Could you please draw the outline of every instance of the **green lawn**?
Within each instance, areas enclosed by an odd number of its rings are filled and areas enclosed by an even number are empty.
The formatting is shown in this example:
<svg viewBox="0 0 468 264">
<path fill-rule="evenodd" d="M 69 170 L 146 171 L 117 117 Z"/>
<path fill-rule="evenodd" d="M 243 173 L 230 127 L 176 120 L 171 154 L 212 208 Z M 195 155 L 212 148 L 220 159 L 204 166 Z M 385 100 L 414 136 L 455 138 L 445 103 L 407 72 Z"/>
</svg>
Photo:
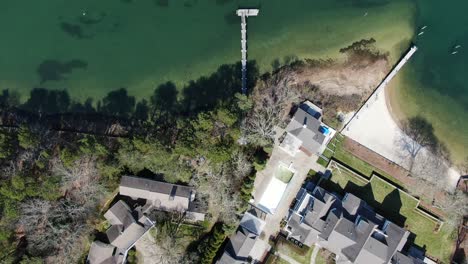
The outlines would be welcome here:
<svg viewBox="0 0 468 264">
<path fill-rule="evenodd" d="M 333 155 L 333 153 L 330 149 L 326 148 L 322 154 L 324 156 L 328 158 L 331 158 Z"/>
<path fill-rule="evenodd" d="M 281 237 L 278 241 L 276 245 L 276 250 L 281 253 L 290 257 L 297 261 L 297 262 L 306 264 L 310 263 L 310 260 L 313 249 L 313 247 L 310 248 L 305 246 L 302 248 L 300 248 L 291 242 Z"/>
<path fill-rule="evenodd" d="M 266 262 L 266 264 L 291 264 L 285 260 L 282 259 L 278 256 L 270 256 Z"/>
<path fill-rule="evenodd" d="M 394 187 L 378 177 L 373 177 L 369 183 L 367 183 L 345 168 L 339 166 L 332 169 L 332 175 L 329 181 L 322 181 L 322 186 L 326 189 L 342 194 L 350 192 L 364 200 L 378 212 L 391 221 L 406 228 L 415 234 L 415 244 L 426 249 L 429 255 L 439 258 L 445 262 L 448 261 L 452 250 L 453 242 L 452 234 L 454 229 L 445 224 L 440 231 L 436 233 L 437 222 L 421 214 L 415 210 L 418 203 L 416 199 Z"/>
<path fill-rule="evenodd" d="M 319 157 L 317 161 L 317 163 L 325 167 L 327 167 L 328 163 L 329 162 L 324 159 L 325 158 Z"/>
<path fill-rule="evenodd" d="M 396 185 L 400 186 L 404 186 L 402 182 L 390 175 L 373 166 L 365 161 L 360 159 L 344 149 L 343 145 L 344 137 L 340 138 L 339 136 L 335 136 L 328 145 L 328 149 L 329 148 L 335 151 L 332 156 L 335 160 L 341 161 L 340 162 L 345 164 L 368 178 L 370 178 L 374 172 L 378 173 L 380 175 Z M 330 155 L 329 153 L 326 154 Z"/>
<path fill-rule="evenodd" d="M 285 183 L 289 183 L 294 174 L 293 172 L 286 167 L 282 165 L 280 165 L 277 169 L 275 173 L 275 177 Z"/>
<path fill-rule="evenodd" d="M 317 264 L 327 264 L 327 259 L 328 257 L 332 258 L 332 262 L 334 257 L 335 256 L 331 256 L 332 253 L 329 251 L 323 248 L 322 247 L 316 257 L 315 262 Z M 333 263 L 335 263 L 334 261 Z"/>
</svg>

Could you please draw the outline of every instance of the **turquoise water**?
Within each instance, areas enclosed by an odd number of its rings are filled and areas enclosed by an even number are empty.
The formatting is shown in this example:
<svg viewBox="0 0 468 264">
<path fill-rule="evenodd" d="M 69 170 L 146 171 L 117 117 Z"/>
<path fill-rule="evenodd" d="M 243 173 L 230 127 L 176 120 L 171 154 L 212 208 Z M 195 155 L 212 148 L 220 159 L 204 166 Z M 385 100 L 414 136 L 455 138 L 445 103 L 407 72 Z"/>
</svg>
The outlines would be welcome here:
<svg viewBox="0 0 468 264">
<path fill-rule="evenodd" d="M 260 16 L 248 19 L 249 45 L 249 59 L 257 60 L 263 72 L 269 70 L 274 59 L 284 62 L 296 57 L 320 57 L 337 56 L 340 48 L 363 38 L 375 37 L 383 49 L 393 50 L 404 37 L 407 41 L 410 37 L 408 17 L 412 15 L 411 4 L 404 0 L 393 1 L 381 0 L 297 0 L 285 2 L 278 0 L 239 1 L 225 0 L 77 0 L 73 1 L 53 0 L 44 1 L 5 0 L 0 3 L 0 30 L 2 37 L 0 44 L 0 87 L 14 89 L 25 95 L 33 87 L 42 87 L 54 89 L 67 89 L 74 98 L 84 99 L 88 97 L 100 98 L 110 91 L 123 86 L 132 94 L 141 97 L 149 95 L 156 86 L 167 81 L 172 81 L 181 86 L 188 81 L 213 72 L 219 65 L 240 61 L 240 19 L 234 15 L 238 6 L 260 7 Z M 395 16 L 403 19 L 389 24 L 390 19 Z"/>
<path fill-rule="evenodd" d="M 364 38 L 375 37 L 379 48 L 390 52 L 392 61 L 396 60 L 407 47 L 420 26 L 427 25 L 424 35 L 414 40 L 420 48 L 412 61 L 401 73 L 404 84 L 398 87 L 401 111 L 407 115 L 422 114 L 433 122 L 437 133 L 462 157 L 468 147 L 468 84 L 464 81 L 468 60 L 468 17 L 464 14 L 468 7 L 468 2 L 464 0 L 441 1 L 433 0 L 267 0 L 246 1 L 232 0 L 69 0 L 28 1 L 24 0 L 5 0 L 0 3 L 0 30 L 2 37 L 0 44 L 0 89 L 8 88 L 20 92 L 24 99 L 33 87 L 67 90 L 73 98 L 83 100 L 89 97 L 100 99 L 112 90 L 123 87 L 139 98 L 148 97 L 156 86 L 167 81 L 173 81 L 180 88 L 189 81 L 215 71 L 220 65 L 234 63 L 240 60 L 240 23 L 234 12 L 239 6 L 260 7 L 260 16 L 248 19 L 249 59 L 256 60 L 262 71 L 270 71 L 275 60 L 284 63 L 295 58 L 316 58 L 339 57 L 339 49 Z M 457 54 L 451 55 L 452 47 L 458 44 L 462 46 Z"/>
<path fill-rule="evenodd" d="M 398 87 L 398 98 L 400 107 L 405 115 L 421 115 L 427 118 L 435 127 L 437 136 L 452 150 L 452 158 L 457 162 L 463 161 L 468 155 L 468 84 L 465 77 L 468 70 L 468 17 L 466 13 L 468 2 L 463 0 L 453 0 L 448 2 L 433 0 L 417 0 L 417 9 L 415 34 L 419 33 L 421 27 L 427 26 L 422 35 L 415 37 L 415 42 L 419 49 L 411 61 L 402 72 L 405 85 Z M 456 55 L 451 53 L 457 51 Z M 458 49 L 454 47 L 460 45 Z"/>
</svg>

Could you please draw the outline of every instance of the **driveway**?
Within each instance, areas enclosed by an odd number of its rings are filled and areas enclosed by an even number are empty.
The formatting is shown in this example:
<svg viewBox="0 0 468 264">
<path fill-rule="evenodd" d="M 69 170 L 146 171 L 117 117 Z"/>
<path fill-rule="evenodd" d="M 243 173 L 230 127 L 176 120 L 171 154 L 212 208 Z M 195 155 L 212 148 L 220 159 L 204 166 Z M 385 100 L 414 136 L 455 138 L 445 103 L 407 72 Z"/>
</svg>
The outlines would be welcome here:
<svg viewBox="0 0 468 264">
<path fill-rule="evenodd" d="M 261 237 L 263 240 L 268 241 L 271 236 L 276 236 L 280 229 L 280 221 L 288 215 L 289 208 L 305 180 L 310 169 L 317 171 L 325 171 L 324 167 L 316 163 L 317 156 L 308 156 L 300 150 L 294 157 L 289 154 L 279 147 L 275 145 L 271 156 L 264 170 L 257 173 L 254 185 L 254 204 L 257 206 L 270 181 L 274 175 L 276 170 L 281 163 L 291 167 L 296 172 L 289 183 L 278 206 L 274 214 L 267 214 L 265 220 L 266 224 Z"/>
</svg>

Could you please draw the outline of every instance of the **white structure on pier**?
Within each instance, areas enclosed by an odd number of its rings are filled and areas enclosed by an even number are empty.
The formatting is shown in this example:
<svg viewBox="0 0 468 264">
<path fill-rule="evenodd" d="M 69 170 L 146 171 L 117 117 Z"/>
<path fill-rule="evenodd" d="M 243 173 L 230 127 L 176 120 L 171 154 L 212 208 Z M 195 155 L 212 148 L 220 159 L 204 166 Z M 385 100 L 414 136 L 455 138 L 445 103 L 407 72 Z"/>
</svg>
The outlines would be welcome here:
<svg viewBox="0 0 468 264">
<path fill-rule="evenodd" d="M 247 21 L 246 17 L 253 16 L 257 16 L 260 10 L 256 9 L 238 9 L 236 13 L 237 13 L 237 15 L 241 17 L 241 50 L 242 80 L 242 93 L 245 94 L 247 90 L 247 82 L 246 78 L 247 70 Z"/>
</svg>

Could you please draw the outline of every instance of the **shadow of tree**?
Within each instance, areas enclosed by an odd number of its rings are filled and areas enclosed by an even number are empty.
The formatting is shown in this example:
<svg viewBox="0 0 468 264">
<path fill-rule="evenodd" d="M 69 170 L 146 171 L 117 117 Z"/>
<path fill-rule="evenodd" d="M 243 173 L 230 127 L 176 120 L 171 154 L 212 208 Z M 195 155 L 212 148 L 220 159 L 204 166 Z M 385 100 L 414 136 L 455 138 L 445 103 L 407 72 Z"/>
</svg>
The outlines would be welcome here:
<svg viewBox="0 0 468 264">
<path fill-rule="evenodd" d="M 273 70 L 273 71 L 277 71 L 281 66 L 281 62 L 280 62 L 279 58 L 276 58 L 272 61 L 271 66 Z"/>
<path fill-rule="evenodd" d="M 109 115 L 117 116 L 127 118 L 131 116 L 134 111 L 135 105 L 135 96 L 129 96 L 125 88 L 121 88 L 114 91 L 109 92 L 106 97 L 104 97 L 98 106 L 98 111 L 103 113 Z"/>
<path fill-rule="evenodd" d="M 90 97 L 83 102 L 71 100 L 66 90 L 49 90 L 45 88 L 36 88 L 31 90 L 29 99 L 23 104 L 17 109 L 25 111 L 14 111 L 23 116 L 33 119 L 37 118 L 41 119 L 42 114 L 48 114 L 47 125 L 57 130 L 78 131 L 87 131 L 109 135 L 126 135 L 131 129 L 133 133 L 148 133 L 148 129 L 160 136 L 162 141 L 173 142 L 183 129 L 179 128 L 183 122 L 197 115 L 202 111 L 210 111 L 220 106 L 230 109 L 235 109 L 236 93 L 241 92 L 241 65 L 239 63 L 220 66 L 217 71 L 208 76 L 204 76 L 189 82 L 182 90 L 177 88 L 175 84 L 170 82 L 159 85 L 155 90 L 150 100 L 143 99 L 137 103 L 135 97 L 128 94 L 127 90 L 123 88 L 109 92 L 103 99 L 94 103 Z M 57 80 L 63 78 L 62 74 L 70 72 L 72 68 L 84 66 L 85 63 L 74 61 L 67 63 L 61 63 L 57 61 L 49 60 L 44 62 L 40 69 L 43 81 L 53 79 Z M 255 61 L 248 61 L 247 87 L 254 87 L 259 75 L 259 71 Z M 5 91 L 0 97 L 0 105 L 14 106 L 16 97 Z M 126 128 L 120 132 L 108 126 L 118 122 Z M 149 118 L 154 122 L 146 123 Z M 146 129 L 141 129 L 144 124 Z"/>
<path fill-rule="evenodd" d="M 6 109 L 6 108 L 18 106 L 20 103 L 20 96 L 18 92 L 13 90 L 14 91 L 10 91 L 9 89 L 4 89 L 1 94 L 0 97 L 0 108 L 2 108 Z"/>
<path fill-rule="evenodd" d="M 171 113 L 177 112 L 177 101 L 178 91 L 176 85 L 172 82 L 166 82 L 166 83 L 159 85 L 154 91 L 151 97 L 152 111 L 151 117 L 153 121 L 155 121 L 163 119 L 167 119 Z"/>
<path fill-rule="evenodd" d="M 399 191 L 398 189 L 395 189 L 386 196 L 381 203 L 375 200 L 374 191 L 370 182 L 363 186 L 360 186 L 352 182 L 348 182 L 346 186 L 342 192 L 347 193 L 351 193 L 358 197 L 367 203 L 368 205 L 372 207 L 374 211 L 381 215 L 392 222 L 400 226 L 404 226 L 406 218 L 400 214 L 400 210 L 402 207 L 402 203 Z"/>
<path fill-rule="evenodd" d="M 394 223 L 403 227 L 406 221 L 406 217 L 400 214 L 400 210 L 403 206 L 402 201 L 400 195 L 400 191 L 397 189 L 395 189 L 385 197 L 380 206 L 380 208 L 389 216 L 388 218 Z"/>
<path fill-rule="evenodd" d="M 198 112 L 211 110 L 222 102 L 229 104 L 233 101 L 235 93 L 240 92 L 242 86 L 241 79 L 241 62 L 234 64 L 220 66 L 216 72 L 207 77 L 202 77 L 194 81 L 190 81 L 188 85 L 183 88 L 183 98 L 181 107 L 186 115 L 193 115 L 198 113 Z M 249 61 L 247 65 L 247 87 L 252 87 L 254 86 L 259 75 L 259 70 L 255 61 Z"/>
<path fill-rule="evenodd" d="M 134 116 L 137 120 L 141 121 L 145 121 L 148 119 L 149 111 L 149 107 L 148 102 L 146 99 L 142 99 L 141 101 L 136 104 L 135 112 Z"/>
<path fill-rule="evenodd" d="M 81 26 L 77 24 L 74 24 L 66 22 L 61 22 L 60 25 L 61 30 L 70 36 L 77 39 L 81 39 L 92 38 L 89 36 L 85 35 Z"/>
<path fill-rule="evenodd" d="M 347 193 L 353 194 L 361 199 L 367 203 L 376 212 L 392 222 L 400 226 L 404 226 L 407 218 L 400 214 L 400 211 L 403 205 L 401 199 L 399 190 L 395 189 L 386 196 L 381 203 L 375 200 L 374 191 L 371 184 L 369 182 L 363 186 L 358 185 L 350 181 L 346 185 L 343 189 L 340 185 L 329 180 L 323 180 L 320 185 L 320 186 L 326 190 L 339 195 L 342 197 Z"/>
<path fill-rule="evenodd" d="M 73 113 L 92 113 L 96 112 L 96 111 L 93 105 L 93 99 L 91 98 L 87 98 L 84 103 L 76 102 L 72 102 L 69 111 Z"/>
<path fill-rule="evenodd" d="M 63 90 L 48 90 L 44 88 L 34 88 L 30 93 L 30 97 L 22 106 L 23 109 L 33 112 L 44 113 L 57 113 L 64 112 L 68 111 L 70 104 L 70 97 L 67 91 Z"/>
<path fill-rule="evenodd" d="M 85 61 L 76 59 L 63 63 L 57 60 L 45 60 L 38 66 L 37 71 L 40 77 L 40 83 L 42 84 L 47 81 L 58 81 L 64 79 L 64 74 L 69 74 L 75 69 L 86 69 L 89 64 Z"/>
</svg>

